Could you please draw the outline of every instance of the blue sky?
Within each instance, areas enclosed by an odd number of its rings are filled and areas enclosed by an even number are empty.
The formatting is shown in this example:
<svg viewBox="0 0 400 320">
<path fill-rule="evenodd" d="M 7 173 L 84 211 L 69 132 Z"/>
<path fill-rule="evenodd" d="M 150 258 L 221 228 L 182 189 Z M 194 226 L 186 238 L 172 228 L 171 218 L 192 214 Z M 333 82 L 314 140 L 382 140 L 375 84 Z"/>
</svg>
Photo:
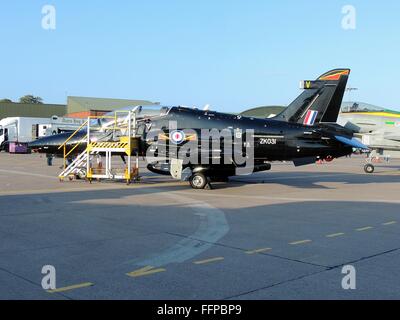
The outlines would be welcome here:
<svg viewBox="0 0 400 320">
<path fill-rule="evenodd" d="M 347 1 L 237 0 L 189 0 L 109 1 L 91 0 L 83 1 L 67 0 L 59 1 L 13 0 L 0 3 L 0 36 L 2 44 L 0 52 L 0 97 L 16 100 L 22 95 L 30 93 L 41 96 L 49 103 L 65 103 L 67 95 L 136 99 L 147 99 L 165 104 L 202 105 L 209 104 L 218 111 L 239 111 L 253 106 L 290 103 L 299 93 L 298 80 L 315 78 L 326 71 L 338 67 L 350 67 L 352 71 L 349 84 L 360 89 L 349 98 L 400 110 L 400 91 L 398 82 L 400 42 L 400 1 L 374 1 L 352 0 Z M 344 31 L 341 26 L 343 5 L 352 4 L 357 9 L 357 29 Z M 42 30 L 42 7 L 47 4 L 54 5 L 57 11 L 57 28 L 53 31 Z"/>
</svg>

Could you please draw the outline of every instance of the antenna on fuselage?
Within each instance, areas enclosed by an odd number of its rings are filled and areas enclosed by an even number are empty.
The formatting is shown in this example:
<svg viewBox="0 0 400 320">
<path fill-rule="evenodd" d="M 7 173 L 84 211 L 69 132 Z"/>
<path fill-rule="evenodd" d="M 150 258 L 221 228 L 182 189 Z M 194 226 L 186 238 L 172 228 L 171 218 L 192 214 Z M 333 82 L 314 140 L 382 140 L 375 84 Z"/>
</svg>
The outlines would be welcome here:
<svg viewBox="0 0 400 320">
<path fill-rule="evenodd" d="M 353 91 L 357 91 L 359 90 L 358 88 L 349 86 L 350 87 L 347 87 L 345 91 L 346 91 L 347 94 L 348 92 L 348 100 L 351 101 L 352 101 L 352 93 Z"/>
</svg>

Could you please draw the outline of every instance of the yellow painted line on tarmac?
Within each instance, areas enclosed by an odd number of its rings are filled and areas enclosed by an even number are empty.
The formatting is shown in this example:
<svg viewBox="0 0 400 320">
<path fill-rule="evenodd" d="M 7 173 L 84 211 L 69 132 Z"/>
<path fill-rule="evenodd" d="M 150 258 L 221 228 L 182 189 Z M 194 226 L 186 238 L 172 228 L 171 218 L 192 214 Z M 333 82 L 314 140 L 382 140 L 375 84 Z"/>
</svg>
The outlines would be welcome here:
<svg viewBox="0 0 400 320">
<path fill-rule="evenodd" d="M 356 229 L 356 231 L 360 232 L 365 231 L 367 231 L 373 229 L 373 227 L 369 226 L 367 227 L 365 227 Z"/>
<path fill-rule="evenodd" d="M 69 291 L 82 288 L 93 286 L 94 284 L 90 282 L 85 282 L 87 283 L 83 283 L 69 286 L 56 289 L 52 290 L 47 290 L 48 293 L 57 293 Z"/>
<path fill-rule="evenodd" d="M 261 248 L 259 249 L 258 249 L 246 251 L 246 254 L 252 255 L 253 254 L 261 253 L 272 250 L 272 248 Z"/>
<path fill-rule="evenodd" d="M 344 233 L 334 233 L 336 234 L 331 234 L 325 236 L 328 238 L 332 238 L 342 236 L 346 234 Z"/>
<path fill-rule="evenodd" d="M 127 273 L 128 276 L 133 277 L 140 277 L 167 271 L 163 268 L 154 269 L 154 267 L 150 266 L 149 266 Z"/>
<path fill-rule="evenodd" d="M 304 244 L 312 242 L 312 240 L 301 240 L 299 241 L 295 241 L 288 244 L 292 245 L 297 245 Z"/>
<path fill-rule="evenodd" d="M 389 222 L 388 222 L 381 224 L 385 226 L 397 224 L 397 221 L 391 221 Z"/>
<path fill-rule="evenodd" d="M 224 260 L 224 257 L 218 257 L 214 258 L 203 260 L 192 262 L 197 265 L 201 265 L 211 263 L 220 261 Z"/>
</svg>

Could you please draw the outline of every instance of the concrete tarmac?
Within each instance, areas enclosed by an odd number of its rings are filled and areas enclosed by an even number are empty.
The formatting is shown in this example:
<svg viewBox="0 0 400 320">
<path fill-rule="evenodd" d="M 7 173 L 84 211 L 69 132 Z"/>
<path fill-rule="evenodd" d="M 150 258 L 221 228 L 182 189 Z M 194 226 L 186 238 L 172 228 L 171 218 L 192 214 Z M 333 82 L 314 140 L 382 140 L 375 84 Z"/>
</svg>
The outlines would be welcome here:
<svg viewBox="0 0 400 320">
<path fill-rule="evenodd" d="M 295 168 L 290 162 L 273 164 L 272 171 L 249 176 L 232 178 L 230 182 L 215 184 L 213 190 L 192 190 L 187 183 L 177 182 L 168 177 L 157 176 L 143 170 L 143 183 L 128 186 L 123 183 L 71 181 L 60 183 L 57 177 L 62 160 L 56 160 L 53 167 L 47 167 L 45 158 L 37 155 L 12 155 L 0 153 L 0 299 L 264 299 L 400 299 L 400 161 L 383 162 L 371 176 L 363 172 L 364 159 L 359 156 L 337 160 L 332 163 Z M 42 288 L 42 268 L 46 265 L 55 266 L 57 290 L 49 292 Z M 356 272 L 356 290 L 346 290 L 342 288 L 343 266 L 352 265 Z"/>
</svg>

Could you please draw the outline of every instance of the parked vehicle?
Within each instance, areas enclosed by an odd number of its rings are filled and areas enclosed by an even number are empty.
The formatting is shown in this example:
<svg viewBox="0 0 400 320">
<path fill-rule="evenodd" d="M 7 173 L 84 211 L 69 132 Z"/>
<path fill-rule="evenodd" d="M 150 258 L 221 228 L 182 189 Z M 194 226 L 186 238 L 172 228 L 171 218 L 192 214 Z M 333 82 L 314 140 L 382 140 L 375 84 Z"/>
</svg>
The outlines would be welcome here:
<svg viewBox="0 0 400 320">
<path fill-rule="evenodd" d="M 27 144 L 39 138 L 57 134 L 76 130 L 85 121 L 81 119 L 65 118 L 60 118 L 56 116 L 50 118 L 13 117 L 1 119 L 0 121 L 0 151 L 4 151 L 12 153 L 24 153 L 28 152 Z"/>
</svg>

